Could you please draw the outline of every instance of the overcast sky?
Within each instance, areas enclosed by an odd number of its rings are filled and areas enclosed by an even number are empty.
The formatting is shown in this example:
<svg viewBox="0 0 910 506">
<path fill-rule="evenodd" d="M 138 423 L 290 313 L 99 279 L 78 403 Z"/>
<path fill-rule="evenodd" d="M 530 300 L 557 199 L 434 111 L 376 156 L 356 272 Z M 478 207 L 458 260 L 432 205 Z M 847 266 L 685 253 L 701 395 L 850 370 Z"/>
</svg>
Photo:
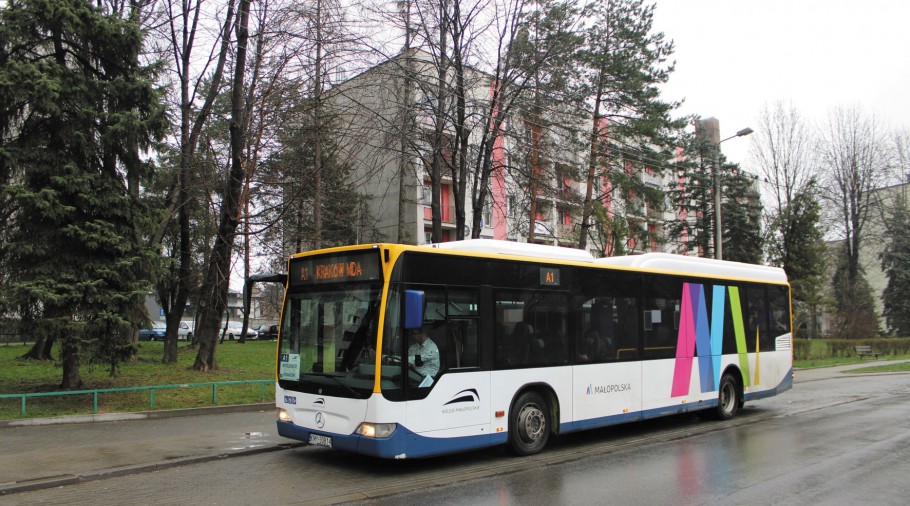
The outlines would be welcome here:
<svg viewBox="0 0 910 506">
<path fill-rule="evenodd" d="M 907 128 L 910 124 L 910 3 L 903 0 L 788 0 L 741 1 L 731 0 L 656 0 L 654 28 L 675 42 L 676 69 L 664 91 L 666 99 L 686 99 L 679 113 L 718 118 L 722 137 L 726 138 L 745 127 L 757 128 L 757 116 L 764 106 L 779 100 L 791 103 L 810 121 L 823 123 L 833 107 L 859 105 L 893 128 Z M 722 147 L 725 156 L 748 170 L 749 137 L 726 141 Z"/>
</svg>

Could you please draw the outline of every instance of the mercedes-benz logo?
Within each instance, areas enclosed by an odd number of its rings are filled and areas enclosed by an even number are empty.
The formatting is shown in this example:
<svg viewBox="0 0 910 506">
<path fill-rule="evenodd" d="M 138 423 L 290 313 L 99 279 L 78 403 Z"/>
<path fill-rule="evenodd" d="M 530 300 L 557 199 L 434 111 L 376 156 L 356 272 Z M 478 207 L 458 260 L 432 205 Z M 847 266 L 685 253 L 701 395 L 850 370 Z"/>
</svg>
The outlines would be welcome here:
<svg viewBox="0 0 910 506">
<path fill-rule="evenodd" d="M 315 421 L 317 428 L 323 428 L 325 424 L 325 417 L 323 413 L 324 412 L 317 412 L 316 416 L 315 417 Z"/>
</svg>

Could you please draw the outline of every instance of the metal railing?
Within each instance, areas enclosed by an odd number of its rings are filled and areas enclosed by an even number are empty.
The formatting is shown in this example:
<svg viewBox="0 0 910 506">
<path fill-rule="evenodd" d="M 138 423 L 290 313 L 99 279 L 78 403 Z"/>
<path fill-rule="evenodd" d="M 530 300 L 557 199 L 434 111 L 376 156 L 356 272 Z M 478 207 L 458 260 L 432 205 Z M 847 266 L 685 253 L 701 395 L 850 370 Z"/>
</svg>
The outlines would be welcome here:
<svg viewBox="0 0 910 506">
<path fill-rule="evenodd" d="M 86 390 L 16 394 L 0 394 L 0 399 L 21 399 L 21 416 L 26 416 L 27 410 L 27 399 L 32 398 L 78 395 L 92 395 L 92 414 L 98 413 L 99 394 L 137 391 L 149 391 L 149 410 L 154 410 L 155 392 L 159 390 L 165 390 L 204 387 L 212 387 L 212 405 L 217 405 L 218 386 L 223 386 L 254 384 L 260 384 L 260 400 L 265 401 L 265 384 L 274 384 L 276 380 L 247 380 L 245 381 L 235 381 L 213 382 L 166 385 L 120 388 L 111 388 Z"/>
</svg>

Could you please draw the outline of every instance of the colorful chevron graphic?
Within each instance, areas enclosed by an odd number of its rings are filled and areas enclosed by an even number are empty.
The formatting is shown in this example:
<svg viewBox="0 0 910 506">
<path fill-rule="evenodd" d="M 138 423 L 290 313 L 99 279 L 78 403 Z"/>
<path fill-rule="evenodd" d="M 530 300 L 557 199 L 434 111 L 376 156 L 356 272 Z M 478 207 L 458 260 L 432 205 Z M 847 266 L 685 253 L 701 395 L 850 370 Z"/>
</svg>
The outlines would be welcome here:
<svg viewBox="0 0 910 506">
<path fill-rule="evenodd" d="M 718 285 L 713 285 L 711 318 L 709 322 L 704 285 L 684 282 L 682 290 L 679 328 L 671 397 L 688 396 L 694 358 L 698 357 L 700 387 L 702 392 L 716 391 L 720 380 L 720 373 L 726 300 L 729 296 L 737 353 L 746 386 L 749 386 L 750 372 L 746 341 L 745 329 L 738 287 Z M 758 349 L 756 345 L 756 368 L 758 364 Z M 758 370 L 754 381 L 758 383 Z"/>
</svg>

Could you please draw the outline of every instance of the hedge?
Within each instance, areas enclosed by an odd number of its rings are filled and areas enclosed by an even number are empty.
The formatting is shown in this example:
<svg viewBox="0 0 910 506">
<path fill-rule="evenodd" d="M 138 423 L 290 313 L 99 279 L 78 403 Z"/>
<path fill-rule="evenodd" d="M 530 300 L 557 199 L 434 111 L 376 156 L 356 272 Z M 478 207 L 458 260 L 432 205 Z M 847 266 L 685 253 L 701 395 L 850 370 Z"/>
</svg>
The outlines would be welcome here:
<svg viewBox="0 0 910 506">
<path fill-rule="evenodd" d="M 798 339 L 794 340 L 794 360 L 815 360 L 833 358 L 857 357 L 854 346 L 863 345 L 871 345 L 873 349 L 884 357 L 910 354 L 910 339 L 904 338 L 875 338 L 873 339 L 818 339 L 808 340 Z"/>
</svg>

